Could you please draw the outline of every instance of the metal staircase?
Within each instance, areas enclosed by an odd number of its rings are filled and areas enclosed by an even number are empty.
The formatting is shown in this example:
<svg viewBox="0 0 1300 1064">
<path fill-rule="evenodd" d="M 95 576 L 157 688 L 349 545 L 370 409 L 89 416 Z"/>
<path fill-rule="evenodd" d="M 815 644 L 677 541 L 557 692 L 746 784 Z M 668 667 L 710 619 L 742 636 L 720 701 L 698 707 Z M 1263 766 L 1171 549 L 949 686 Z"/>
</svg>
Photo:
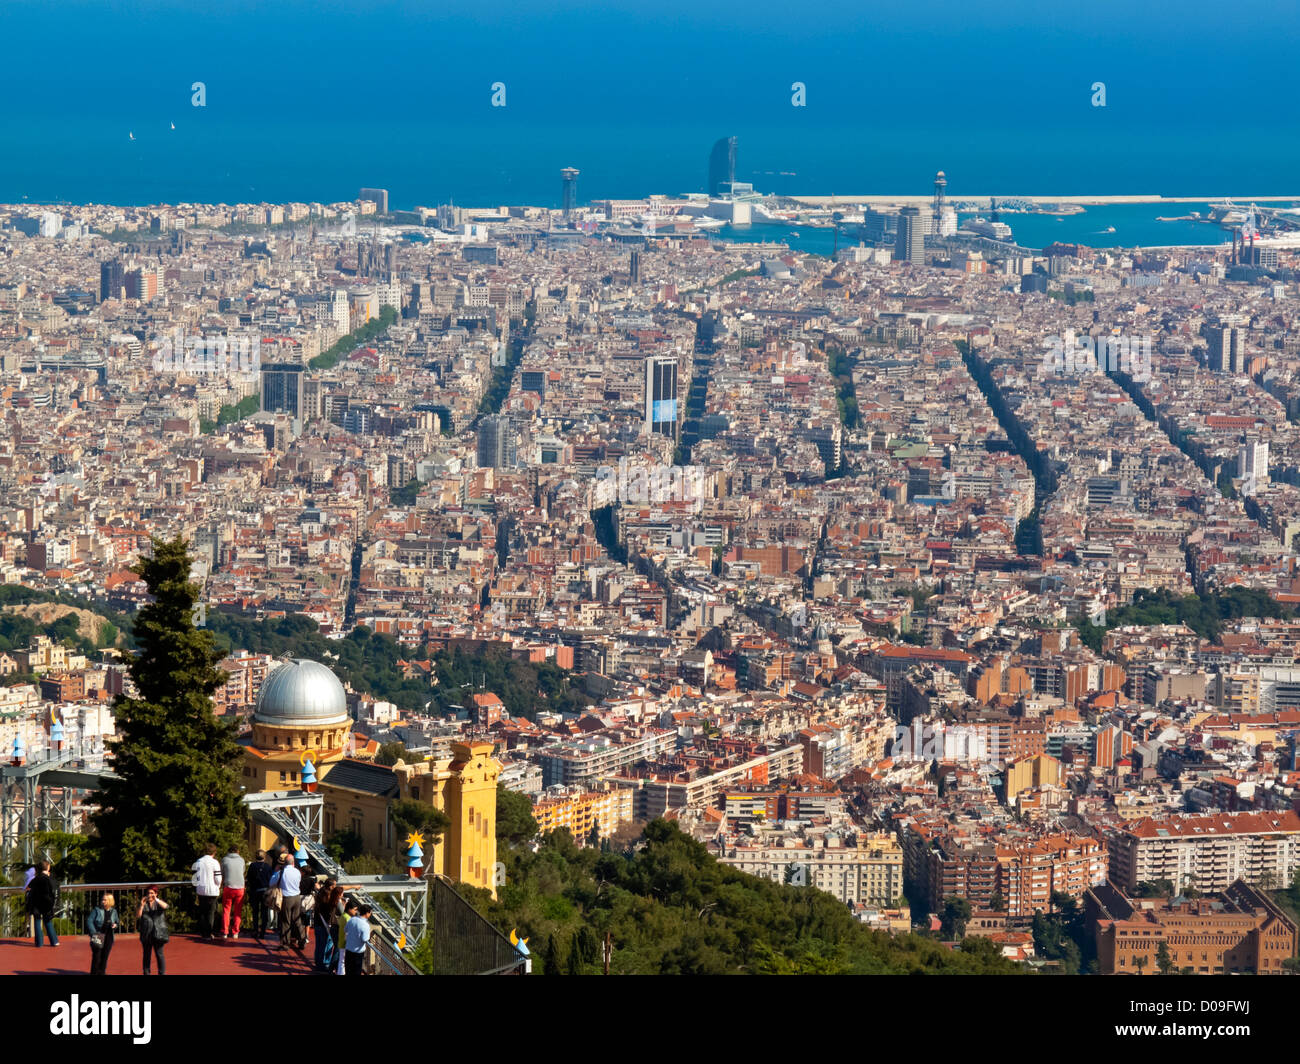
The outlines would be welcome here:
<svg viewBox="0 0 1300 1064">
<path fill-rule="evenodd" d="M 244 795 L 244 801 L 254 822 L 301 846 L 320 870 L 334 878 L 360 900 L 372 907 L 372 917 L 379 926 L 380 934 L 371 938 L 371 948 L 391 974 L 420 974 L 406 955 L 418 945 L 428 928 L 428 884 L 423 880 L 397 875 L 351 875 L 325 850 L 322 837 L 323 794 L 298 791 L 280 791 Z M 380 896 L 396 901 L 399 911 L 396 918 L 380 901 Z"/>
</svg>

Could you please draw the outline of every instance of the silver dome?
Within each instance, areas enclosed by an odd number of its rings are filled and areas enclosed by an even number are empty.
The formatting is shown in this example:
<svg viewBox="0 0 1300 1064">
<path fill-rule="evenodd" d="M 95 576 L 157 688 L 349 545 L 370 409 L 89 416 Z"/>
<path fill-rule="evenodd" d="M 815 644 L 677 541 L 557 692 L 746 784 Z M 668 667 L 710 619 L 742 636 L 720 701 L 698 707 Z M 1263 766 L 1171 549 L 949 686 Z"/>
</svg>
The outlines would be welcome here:
<svg viewBox="0 0 1300 1064">
<path fill-rule="evenodd" d="M 348 720 L 345 690 L 341 683 L 331 670 L 318 662 L 306 659 L 298 659 L 274 667 L 263 683 L 259 693 L 254 719 L 259 723 L 275 725 L 333 724 Z"/>
</svg>

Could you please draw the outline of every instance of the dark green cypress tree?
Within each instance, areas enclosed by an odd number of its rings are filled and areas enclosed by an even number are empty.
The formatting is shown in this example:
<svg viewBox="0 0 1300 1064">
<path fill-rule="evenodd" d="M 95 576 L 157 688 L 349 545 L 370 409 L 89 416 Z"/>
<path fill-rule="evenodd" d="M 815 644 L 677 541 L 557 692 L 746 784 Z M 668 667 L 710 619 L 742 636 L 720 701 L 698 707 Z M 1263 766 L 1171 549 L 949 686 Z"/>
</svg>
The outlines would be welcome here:
<svg viewBox="0 0 1300 1064">
<path fill-rule="evenodd" d="M 543 975 L 557 975 L 562 974 L 562 965 L 559 948 L 553 932 L 548 938 L 543 956 Z"/>
<path fill-rule="evenodd" d="M 183 537 L 169 541 L 153 540 L 153 557 L 141 559 L 133 569 L 145 582 L 153 600 L 138 611 L 133 628 L 137 650 L 128 669 L 137 689 L 136 697 L 119 696 L 115 703 L 116 736 L 110 743 L 111 769 L 119 778 L 107 781 L 98 794 L 100 809 L 93 816 L 92 869 L 104 881 L 185 878 L 208 841 L 223 847 L 242 838 L 245 822 L 238 781 L 241 752 L 234 723 L 215 717 L 211 695 L 225 682 L 226 673 L 215 666 L 222 658 L 211 633 L 195 626 L 199 588 L 190 581 L 191 559 Z"/>
</svg>

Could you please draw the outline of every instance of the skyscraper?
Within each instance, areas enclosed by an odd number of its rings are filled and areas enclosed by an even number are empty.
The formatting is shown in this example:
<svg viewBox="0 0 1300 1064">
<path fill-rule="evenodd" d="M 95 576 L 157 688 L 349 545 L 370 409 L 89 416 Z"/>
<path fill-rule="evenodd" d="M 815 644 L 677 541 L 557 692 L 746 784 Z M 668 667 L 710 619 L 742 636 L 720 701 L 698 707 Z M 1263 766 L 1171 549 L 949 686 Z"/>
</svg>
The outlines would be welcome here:
<svg viewBox="0 0 1300 1064">
<path fill-rule="evenodd" d="M 898 228 L 895 246 L 894 259 L 898 261 L 907 261 L 917 265 L 924 265 L 924 235 L 919 207 L 904 207 L 899 210 Z"/>
<path fill-rule="evenodd" d="M 335 289 L 328 305 L 328 317 L 333 323 L 336 331 L 340 336 L 349 333 L 351 312 L 347 292 L 342 289 Z"/>
<path fill-rule="evenodd" d="M 571 167 L 567 167 L 561 170 L 562 182 L 562 201 L 564 218 L 568 219 L 577 208 L 577 181 L 580 171 Z"/>
<path fill-rule="evenodd" d="M 647 432 L 667 435 L 676 440 L 680 440 L 680 422 L 678 414 L 678 362 L 675 355 L 650 355 L 645 360 L 645 422 Z"/>
<path fill-rule="evenodd" d="M 512 419 L 506 415 L 491 415 L 483 418 L 479 425 L 477 437 L 477 458 L 479 468 L 512 468 L 518 465 L 517 445 L 517 433 Z"/>
<path fill-rule="evenodd" d="M 1269 477 L 1269 444 L 1256 435 L 1246 434 L 1241 437 L 1238 459 L 1238 475 L 1243 481 L 1241 494 L 1249 496 L 1257 493 L 1259 488 L 1267 484 Z"/>
<path fill-rule="evenodd" d="M 707 191 L 712 198 L 730 193 L 735 179 L 735 173 L 738 139 L 734 136 L 718 139 L 712 149 L 709 162 Z"/>
<path fill-rule="evenodd" d="M 372 188 L 361 188 L 359 192 L 358 200 L 368 200 L 374 202 L 376 206 L 377 213 L 382 214 L 388 214 L 388 192 L 386 189 Z"/>
<path fill-rule="evenodd" d="M 304 367 L 293 363 L 266 363 L 261 368 L 261 410 L 272 413 L 286 413 L 295 418 L 301 417 L 303 406 L 303 387 Z"/>
<path fill-rule="evenodd" d="M 122 263 L 115 259 L 101 263 L 100 294 L 101 302 L 108 299 L 117 299 L 122 297 L 125 284 L 125 273 Z"/>
<path fill-rule="evenodd" d="M 158 271 L 137 267 L 125 272 L 124 278 L 124 290 L 127 298 L 147 302 L 157 297 L 160 291 L 160 275 Z"/>
<path fill-rule="evenodd" d="M 306 422 L 320 420 L 324 415 L 324 386 L 320 378 L 306 378 L 302 381 L 300 411 L 299 416 Z"/>
<path fill-rule="evenodd" d="M 1241 329 L 1234 326 L 1226 325 L 1209 328 L 1208 335 L 1208 367 L 1213 371 L 1236 374 L 1245 372 L 1244 336 Z"/>
<path fill-rule="evenodd" d="M 629 266 L 630 280 L 634 283 L 640 283 L 641 265 L 640 253 L 634 250 L 630 254 L 630 262 Z"/>
</svg>

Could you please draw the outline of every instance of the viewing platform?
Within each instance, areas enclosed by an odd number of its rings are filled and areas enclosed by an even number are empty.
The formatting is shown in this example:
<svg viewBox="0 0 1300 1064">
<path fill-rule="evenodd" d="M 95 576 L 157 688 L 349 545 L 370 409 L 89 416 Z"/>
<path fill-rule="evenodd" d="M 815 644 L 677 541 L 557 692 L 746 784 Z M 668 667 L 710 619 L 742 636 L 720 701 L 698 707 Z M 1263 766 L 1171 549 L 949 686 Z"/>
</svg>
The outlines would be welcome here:
<svg viewBox="0 0 1300 1064">
<path fill-rule="evenodd" d="M 274 933 L 261 942 L 251 938 L 202 940 L 198 935 L 174 934 L 165 946 L 167 975 L 295 975 L 312 974 L 311 943 L 302 954 L 295 951 L 279 951 Z M 87 935 L 62 936 L 58 948 L 51 948 L 47 943 L 38 950 L 31 939 L 0 938 L 0 975 L 89 975 L 91 952 Z M 142 974 L 142 952 L 138 936 L 133 933 L 121 933 L 116 937 L 105 974 L 138 976 Z"/>
</svg>

